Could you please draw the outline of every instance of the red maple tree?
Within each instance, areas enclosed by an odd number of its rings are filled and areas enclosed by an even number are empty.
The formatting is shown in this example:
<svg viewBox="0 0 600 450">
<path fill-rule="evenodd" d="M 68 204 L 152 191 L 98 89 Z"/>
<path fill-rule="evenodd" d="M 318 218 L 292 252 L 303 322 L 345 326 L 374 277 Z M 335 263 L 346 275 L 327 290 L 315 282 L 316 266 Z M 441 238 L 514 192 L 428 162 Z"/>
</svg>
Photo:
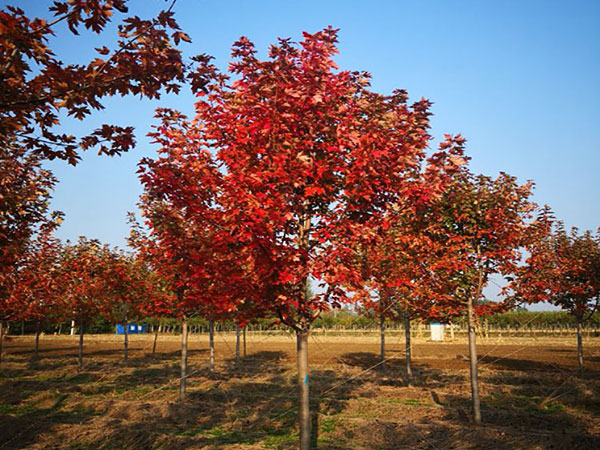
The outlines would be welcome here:
<svg viewBox="0 0 600 450">
<path fill-rule="evenodd" d="M 78 151 L 96 147 L 99 153 L 114 155 L 128 150 L 135 145 L 134 127 L 109 124 L 105 124 L 88 135 L 80 137 L 62 132 L 59 127 L 65 115 L 81 121 L 95 110 L 103 109 L 103 99 L 114 96 L 137 95 L 151 99 L 158 98 L 163 90 L 178 92 L 185 82 L 195 91 L 200 90 L 204 84 L 202 71 L 196 70 L 196 62 L 203 62 L 207 57 L 200 55 L 186 62 L 177 46 L 182 41 L 190 42 L 190 38 L 179 28 L 172 11 L 175 1 L 153 18 L 144 20 L 135 15 L 126 16 L 128 0 L 83 0 L 79 1 L 55 1 L 49 10 L 55 16 L 51 19 L 29 18 L 21 8 L 9 6 L 0 11 L 0 142 L 3 149 L 23 148 L 44 158 L 61 158 L 75 165 L 79 159 Z M 70 32 L 75 36 L 83 29 L 99 34 L 107 34 L 107 25 L 114 19 L 120 20 L 117 44 L 112 50 L 105 45 L 95 49 L 97 56 L 88 61 L 77 64 L 65 64 L 50 46 L 50 40 L 61 22 L 66 23 Z"/>
<path fill-rule="evenodd" d="M 362 287 L 361 273 L 353 264 L 357 243 L 370 241 L 384 222 L 385 211 L 413 188 L 411 181 L 420 169 L 430 137 L 428 133 L 430 103 L 423 99 L 409 106 L 406 92 L 399 90 L 388 96 L 369 91 L 369 74 L 338 70 L 332 58 L 336 54 L 337 31 L 329 28 L 314 34 L 305 33 L 300 45 L 284 39 L 270 48 L 268 60 L 258 60 L 253 44 L 246 38 L 240 39 L 233 47 L 234 62 L 230 66 L 231 78 L 208 66 L 202 71 L 213 74 L 206 93 L 196 104 L 196 117 L 189 121 L 173 111 L 160 111 L 164 124 L 157 130 L 175 155 L 178 151 L 194 164 L 218 169 L 214 174 L 186 185 L 192 192 L 175 188 L 169 201 L 182 200 L 181 207 L 165 212 L 166 222 L 181 222 L 197 231 L 187 218 L 196 213 L 194 195 L 212 195 L 210 203 L 222 225 L 208 229 L 214 232 L 210 240 L 211 258 L 231 261 L 233 272 L 241 275 L 234 280 L 214 271 L 213 283 L 237 286 L 235 296 L 219 289 L 225 304 L 234 305 L 236 300 L 251 295 L 248 285 L 261 294 L 252 296 L 253 301 L 261 302 L 297 333 L 300 403 L 301 448 L 309 448 L 310 418 L 308 407 L 307 343 L 310 325 L 320 312 L 349 301 L 347 290 Z M 308 295 L 307 286 L 311 278 L 320 282 L 322 291 L 313 296 Z M 189 246 L 176 245 L 178 249 L 192 247 L 195 240 L 205 243 L 204 236 L 188 232 Z M 216 215 L 204 210 L 205 224 Z M 229 259 L 230 249 L 236 249 L 236 258 Z M 171 190 L 169 177 L 162 189 Z M 152 170 L 158 174 L 164 167 L 157 167 Z"/>
<path fill-rule="evenodd" d="M 34 360 L 39 358 L 39 340 L 41 329 L 46 325 L 62 319 L 61 297 L 62 291 L 59 281 L 58 273 L 61 248 L 60 242 L 52 236 L 54 229 L 48 228 L 34 238 L 19 260 L 15 286 L 12 294 L 8 299 L 7 303 L 12 306 L 13 320 L 20 320 L 33 321 L 35 326 Z"/>
<path fill-rule="evenodd" d="M 437 268 L 438 290 L 443 296 L 440 302 L 450 314 L 467 313 L 471 385 L 473 408 L 473 418 L 476 423 L 481 422 L 481 415 L 478 382 L 476 339 L 475 329 L 478 315 L 488 314 L 505 309 L 509 306 L 507 302 L 484 302 L 484 289 L 494 274 L 506 277 L 513 276 L 521 260 L 523 247 L 527 244 L 530 233 L 530 220 L 537 206 L 530 200 L 533 184 L 529 182 L 523 185 L 518 184 L 516 178 L 502 172 L 496 179 L 481 175 L 472 175 L 466 168 L 456 176 L 436 207 L 436 219 L 439 225 L 434 238 L 443 246 L 444 251 L 438 254 Z"/>
<path fill-rule="evenodd" d="M 77 321 L 79 325 L 79 345 L 78 360 L 79 368 L 83 368 L 83 356 L 84 330 L 89 321 L 99 315 L 103 306 L 102 301 L 105 287 L 104 278 L 106 270 L 105 255 L 109 249 L 96 240 L 80 237 L 77 243 L 72 244 L 68 242 L 64 245 L 59 257 L 58 282 L 63 292 L 62 299 L 64 315 Z"/>
<path fill-rule="evenodd" d="M 231 239 L 231 232 L 217 200 L 222 177 L 210 154 L 199 146 L 196 131 L 181 114 L 168 110 L 159 110 L 161 123 L 152 135 L 161 146 L 157 160 L 144 159 L 140 165 L 140 177 L 145 189 L 139 205 L 148 228 L 147 233 L 138 225 L 133 227 L 132 244 L 165 282 L 170 293 L 153 305 L 154 314 L 163 314 L 182 318 L 182 371 L 179 397 L 184 400 L 187 375 L 187 317 L 198 315 L 209 319 L 210 339 L 210 368 L 214 371 L 214 321 L 233 316 L 242 323 L 246 316 L 257 313 L 251 302 L 259 293 L 247 286 L 251 278 L 248 263 L 240 262 L 237 250 L 240 245 Z"/>
<path fill-rule="evenodd" d="M 102 265 L 100 285 L 98 291 L 97 301 L 99 313 L 105 318 L 113 323 L 124 325 L 124 363 L 128 362 L 128 334 L 129 322 L 144 317 L 149 305 L 153 305 L 160 296 L 160 286 L 157 279 L 142 260 L 117 248 L 103 247 L 100 264 Z"/>
<path fill-rule="evenodd" d="M 524 265 L 517 270 L 516 276 L 507 290 L 512 291 L 511 299 L 530 303 L 547 302 L 566 310 L 574 316 L 577 326 L 577 344 L 579 369 L 583 372 L 584 364 L 582 327 L 598 308 L 600 301 L 600 231 L 594 235 L 590 230 L 580 234 L 578 229 L 573 228 L 570 233 L 566 231 L 562 222 L 553 223 L 551 212 L 547 208 L 539 216 L 527 248 L 529 255 Z"/>
<path fill-rule="evenodd" d="M 24 297 L 21 292 L 31 280 L 31 276 L 37 277 L 35 270 L 26 270 L 39 262 L 33 255 L 49 240 L 52 233 L 62 220 L 62 214 L 58 212 L 50 212 L 49 203 L 56 180 L 49 171 L 44 169 L 39 157 L 27 153 L 23 148 L 0 147 L 0 358 L 2 352 L 1 348 L 5 322 L 15 320 L 24 314 L 28 306 L 21 301 Z"/>
<path fill-rule="evenodd" d="M 405 330 L 406 368 L 408 385 L 412 381 L 410 325 L 412 319 L 435 320 L 447 320 L 452 314 L 451 308 L 442 300 L 446 298 L 440 290 L 439 272 L 443 265 L 443 258 L 447 253 L 445 244 L 435 237 L 439 232 L 439 225 L 435 212 L 441 196 L 452 184 L 453 177 L 466 163 L 463 147 L 465 140 L 460 136 L 453 137 L 448 135 L 436 153 L 429 157 L 422 171 L 416 173 L 411 187 L 386 214 L 380 232 L 366 245 L 360 245 L 357 249 L 357 261 L 363 273 L 362 277 L 366 281 L 363 292 L 355 297 L 361 308 L 379 319 L 380 329 L 380 364 L 385 362 L 385 320 L 403 321 Z"/>
</svg>

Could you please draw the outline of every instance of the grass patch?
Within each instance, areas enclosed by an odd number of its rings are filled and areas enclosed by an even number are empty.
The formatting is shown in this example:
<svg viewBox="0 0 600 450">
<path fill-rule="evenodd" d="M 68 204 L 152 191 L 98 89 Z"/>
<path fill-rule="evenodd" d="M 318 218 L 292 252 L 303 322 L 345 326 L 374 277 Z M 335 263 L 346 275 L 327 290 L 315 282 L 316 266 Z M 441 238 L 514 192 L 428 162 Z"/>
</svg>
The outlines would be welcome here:
<svg viewBox="0 0 600 450">
<path fill-rule="evenodd" d="M 565 411 L 565 407 L 562 403 L 555 401 L 545 402 L 540 396 L 514 395 L 503 395 L 493 394 L 486 397 L 484 401 L 487 407 L 514 410 L 523 410 L 534 413 L 553 414 L 560 413 Z"/>
<path fill-rule="evenodd" d="M 265 448 L 279 448 L 282 446 L 289 446 L 290 444 L 294 444 L 298 442 L 299 437 L 298 433 L 292 430 L 278 429 L 269 429 L 266 431 L 268 434 L 262 442 Z"/>
<path fill-rule="evenodd" d="M 324 433 L 329 433 L 335 431 L 339 422 L 339 418 L 323 418 L 319 423 L 321 432 Z"/>
</svg>

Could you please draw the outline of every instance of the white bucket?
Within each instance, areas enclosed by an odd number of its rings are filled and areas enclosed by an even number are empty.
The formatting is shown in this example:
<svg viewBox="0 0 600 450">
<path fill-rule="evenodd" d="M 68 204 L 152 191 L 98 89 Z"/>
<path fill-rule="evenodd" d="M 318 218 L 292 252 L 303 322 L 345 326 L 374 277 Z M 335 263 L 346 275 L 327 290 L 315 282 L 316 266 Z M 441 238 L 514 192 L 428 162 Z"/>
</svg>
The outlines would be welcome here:
<svg viewBox="0 0 600 450">
<path fill-rule="evenodd" d="M 445 325 L 440 323 L 431 323 L 430 326 L 431 337 L 431 341 L 444 341 L 444 333 Z"/>
</svg>

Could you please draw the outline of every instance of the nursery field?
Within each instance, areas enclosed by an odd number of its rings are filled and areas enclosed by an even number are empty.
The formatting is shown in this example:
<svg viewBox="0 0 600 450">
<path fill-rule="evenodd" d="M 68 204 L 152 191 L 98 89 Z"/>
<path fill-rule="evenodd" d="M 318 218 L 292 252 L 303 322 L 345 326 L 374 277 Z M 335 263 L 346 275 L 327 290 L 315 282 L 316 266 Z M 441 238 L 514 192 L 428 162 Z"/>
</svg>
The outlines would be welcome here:
<svg viewBox="0 0 600 450">
<path fill-rule="evenodd" d="M 208 338 L 204 335 L 191 335 L 190 344 L 188 400 L 183 404 L 178 403 L 179 336 L 160 335 L 155 355 L 151 355 L 152 335 L 131 335 L 129 363 L 122 362 L 122 336 L 108 335 L 85 336 L 84 370 L 77 369 L 77 336 L 41 336 L 39 360 L 34 362 L 32 336 L 13 336 L 5 342 L 0 377 L 0 449 L 290 449 L 297 448 L 295 356 L 295 341 L 292 335 L 248 333 L 245 357 L 236 362 L 233 354 L 235 342 L 233 334 L 219 333 L 216 340 L 217 366 L 214 374 L 208 370 Z M 413 349 L 416 386 L 406 387 L 404 377 L 403 341 L 400 335 L 387 336 L 387 363 L 379 366 L 377 334 L 349 336 L 314 334 L 309 341 L 314 448 L 328 449 L 600 449 L 600 337 L 585 338 L 586 373 L 578 375 L 575 338 L 491 338 L 479 340 L 483 426 L 469 423 L 469 388 L 467 344 L 464 339 L 439 344 L 416 338 Z"/>
</svg>

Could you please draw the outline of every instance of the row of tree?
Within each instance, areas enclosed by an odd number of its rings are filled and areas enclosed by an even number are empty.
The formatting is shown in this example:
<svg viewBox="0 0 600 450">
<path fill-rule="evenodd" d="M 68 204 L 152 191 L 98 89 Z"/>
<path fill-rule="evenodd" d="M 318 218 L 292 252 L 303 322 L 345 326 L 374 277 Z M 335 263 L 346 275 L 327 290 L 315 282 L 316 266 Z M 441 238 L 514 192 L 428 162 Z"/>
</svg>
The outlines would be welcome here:
<svg viewBox="0 0 600 450">
<path fill-rule="evenodd" d="M 430 104 L 425 98 L 411 104 L 403 89 L 384 96 L 371 90 L 367 73 L 339 70 L 332 59 L 337 52 L 337 31 L 331 28 L 305 36 L 299 44 L 284 38 L 270 48 L 268 59 L 259 59 L 252 43 L 244 37 L 234 44 L 229 72 L 222 73 L 202 55 L 185 64 L 176 44 L 190 39 L 178 28 L 170 8 L 151 20 L 125 19 L 116 49 L 98 48 L 99 56 L 87 65 L 65 66 L 46 46 L 54 25 L 64 20 L 74 33 L 81 25 L 100 34 L 114 13 L 126 11 L 125 1 L 92 0 L 54 3 L 55 21 L 31 20 L 17 7 L 1 11 L 3 82 L 0 87 L 1 219 L 0 315 L 3 320 L 40 320 L 65 313 L 80 322 L 80 349 L 85 321 L 99 312 L 122 324 L 137 314 L 180 318 L 182 324 L 181 399 L 185 398 L 187 371 L 187 320 L 194 315 L 213 321 L 229 319 L 241 325 L 258 318 L 271 318 L 295 331 L 297 336 L 300 448 L 310 448 L 308 337 L 312 325 L 322 312 L 353 302 L 377 315 L 382 326 L 389 320 L 403 320 L 408 331 L 411 319 L 450 321 L 464 315 L 468 322 L 474 421 L 481 422 L 477 377 L 476 316 L 513 307 L 517 299 L 529 302 L 550 301 L 571 311 L 581 325 L 600 299 L 600 235 L 566 233 L 560 224 L 554 227 L 551 212 L 532 203 L 532 183 L 521 184 L 503 172 L 496 179 L 470 172 L 461 135 L 449 136 L 431 153 Z M 77 163 L 77 149 L 98 146 L 101 153 L 118 154 L 134 145 L 132 128 L 107 125 L 80 139 L 53 131 L 63 111 L 80 120 L 101 106 L 102 96 L 136 94 L 155 99 L 162 88 L 175 91 L 187 83 L 198 96 L 193 119 L 168 108 L 157 109 L 158 124 L 150 135 L 158 146 L 158 158 L 141 160 L 139 174 L 144 190 L 139 205 L 144 223 L 131 219 L 133 256 L 89 240 L 63 246 L 51 236 L 62 216 L 48 212 L 48 200 L 55 181 L 41 163 L 48 158 L 60 158 Z M 506 279 L 504 302 L 483 303 L 484 289 L 495 275 Z M 410 336 L 407 332 L 407 359 L 410 363 Z"/>
<path fill-rule="evenodd" d="M 567 311 L 529 311 L 522 307 L 507 312 L 484 316 L 479 319 L 479 336 L 490 332 L 510 336 L 516 331 L 518 335 L 537 332 L 563 334 L 577 328 L 576 318 Z M 372 310 L 356 309 L 350 306 L 343 309 L 335 309 L 321 314 L 312 324 L 312 330 L 335 333 L 336 331 L 361 333 L 376 329 L 380 326 L 379 320 Z M 149 333 L 154 332 L 170 334 L 180 334 L 181 322 L 177 317 L 130 317 L 138 325 L 145 325 L 145 332 Z M 40 323 L 40 333 L 54 335 L 69 334 L 75 327 L 75 321 L 65 316 L 63 322 Z M 116 328 L 114 322 L 99 315 L 86 324 L 86 333 L 96 334 L 113 333 Z M 261 318 L 245 326 L 248 331 L 271 333 L 285 330 L 285 327 L 270 318 Z M 7 333 L 15 335 L 24 335 L 35 334 L 38 325 L 36 321 L 23 320 L 8 323 Z M 191 333 L 206 333 L 209 328 L 209 321 L 202 317 L 197 316 L 189 318 L 188 325 Z M 588 333 L 597 334 L 600 327 L 600 312 L 596 311 L 585 323 Z M 460 317 L 446 325 L 446 333 L 452 328 L 452 333 L 461 333 L 466 330 L 465 317 Z M 215 332 L 231 332 L 236 330 L 237 325 L 234 321 L 224 320 L 215 324 Z M 386 321 L 384 327 L 388 330 L 394 331 L 402 329 L 402 322 L 392 322 Z M 415 332 L 422 336 L 429 323 L 417 320 Z"/>
</svg>

